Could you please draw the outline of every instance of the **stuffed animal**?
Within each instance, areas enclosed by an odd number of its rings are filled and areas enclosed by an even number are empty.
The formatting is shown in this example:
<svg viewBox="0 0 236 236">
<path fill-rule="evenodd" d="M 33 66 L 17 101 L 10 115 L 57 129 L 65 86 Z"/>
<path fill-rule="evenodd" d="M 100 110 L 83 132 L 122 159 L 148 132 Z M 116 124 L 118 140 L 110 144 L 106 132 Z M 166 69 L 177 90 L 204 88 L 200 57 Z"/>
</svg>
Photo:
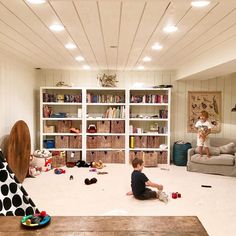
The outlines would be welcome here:
<svg viewBox="0 0 236 236">
<path fill-rule="evenodd" d="M 45 172 L 46 172 L 52 169 L 52 158 L 50 157 L 45 160 L 45 165 L 43 169 Z"/>
<path fill-rule="evenodd" d="M 101 169 L 105 167 L 105 166 L 101 160 L 97 161 L 99 162 L 92 162 L 92 167 L 94 168 Z"/>
<path fill-rule="evenodd" d="M 42 170 L 43 169 L 36 166 L 34 167 L 30 166 L 29 169 L 29 176 L 34 177 L 35 177 L 41 173 Z"/>
</svg>

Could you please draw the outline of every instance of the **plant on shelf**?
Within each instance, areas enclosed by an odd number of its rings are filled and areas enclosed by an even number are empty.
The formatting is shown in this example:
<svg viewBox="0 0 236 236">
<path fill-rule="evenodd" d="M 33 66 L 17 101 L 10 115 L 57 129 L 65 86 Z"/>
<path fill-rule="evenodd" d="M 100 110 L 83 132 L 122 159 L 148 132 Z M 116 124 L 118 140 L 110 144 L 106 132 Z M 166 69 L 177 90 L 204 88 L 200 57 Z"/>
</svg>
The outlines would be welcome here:
<svg viewBox="0 0 236 236">
<path fill-rule="evenodd" d="M 97 78 L 102 87 L 116 87 L 116 83 L 118 82 L 116 79 L 116 74 L 114 75 L 106 75 L 105 73 L 102 75 L 98 75 Z"/>
</svg>

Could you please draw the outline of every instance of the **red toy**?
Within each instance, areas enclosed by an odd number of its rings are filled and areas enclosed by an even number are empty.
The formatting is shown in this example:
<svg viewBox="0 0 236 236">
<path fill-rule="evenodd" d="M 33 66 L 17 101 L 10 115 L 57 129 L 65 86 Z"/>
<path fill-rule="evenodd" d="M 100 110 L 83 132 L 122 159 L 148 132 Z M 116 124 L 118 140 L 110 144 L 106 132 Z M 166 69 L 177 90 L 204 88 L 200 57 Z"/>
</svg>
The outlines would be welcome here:
<svg viewBox="0 0 236 236">
<path fill-rule="evenodd" d="M 181 198 L 181 193 L 175 192 L 172 193 L 172 198 L 174 199 Z"/>
</svg>

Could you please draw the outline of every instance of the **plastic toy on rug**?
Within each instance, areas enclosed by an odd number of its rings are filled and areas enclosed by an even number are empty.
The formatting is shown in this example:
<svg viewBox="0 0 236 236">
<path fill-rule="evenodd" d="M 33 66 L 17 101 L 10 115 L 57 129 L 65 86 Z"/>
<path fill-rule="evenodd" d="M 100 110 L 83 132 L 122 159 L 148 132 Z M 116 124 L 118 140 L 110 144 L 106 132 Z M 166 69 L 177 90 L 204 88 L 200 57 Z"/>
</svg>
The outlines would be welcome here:
<svg viewBox="0 0 236 236">
<path fill-rule="evenodd" d="M 33 166 L 35 167 L 31 166 L 29 168 L 29 176 L 31 177 L 35 177 L 41 173 L 42 169 L 41 167 Z"/>
<path fill-rule="evenodd" d="M 92 167 L 94 168 L 101 169 L 105 167 L 105 166 L 101 160 L 97 161 L 99 162 L 92 162 Z"/>
<path fill-rule="evenodd" d="M 108 172 L 102 171 L 98 171 L 97 174 L 101 175 L 108 174 Z"/>
<path fill-rule="evenodd" d="M 90 181 L 87 177 L 84 181 L 85 184 L 88 185 L 93 184 L 97 182 L 97 179 L 95 178 L 90 179 Z"/>
<path fill-rule="evenodd" d="M 77 167 L 90 167 L 91 165 L 91 163 L 86 163 L 85 161 L 81 160 L 79 160 L 76 164 Z"/>
<path fill-rule="evenodd" d="M 54 168 L 54 173 L 57 174 L 65 174 L 67 172 L 65 170 L 60 168 L 61 169 L 56 168 L 55 170 Z"/>
<path fill-rule="evenodd" d="M 51 220 L 51 217 L 44 211 L 43 210 L 40 214 L 36 214 L 24 216 L 21 221 L 21 223 L 24 227 L 31 228 L 36 228 L 43 227 L 49 224 Z"/>
<path fill-rule="evenodd" d="M 52 158 L 50 157 L 51 158 L 47 158 L 45 161 L 45 167 L 42 169 L 46 172 L 52 169 Z"/>
<path fill-rule="evenodd" d="M 174 199 L 181 198 L 181 193 L 175 192 L 172 193 L 172 198 Z"/>
</svg>

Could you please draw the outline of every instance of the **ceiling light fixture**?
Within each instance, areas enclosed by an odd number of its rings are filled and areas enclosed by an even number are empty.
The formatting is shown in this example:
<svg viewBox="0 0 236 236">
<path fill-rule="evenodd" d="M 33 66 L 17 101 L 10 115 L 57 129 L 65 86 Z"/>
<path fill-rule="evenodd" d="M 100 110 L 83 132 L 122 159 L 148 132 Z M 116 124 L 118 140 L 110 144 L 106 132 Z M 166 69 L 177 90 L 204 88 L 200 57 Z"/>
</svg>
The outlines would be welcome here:
<svg viewBox="0 0 236 236">
<path fill-rule="evenodd" d="M 72 43 L 69 43 L 64 46 L 68 49 L 74 49 L 78 47 L 76 45 Z"/>
<path fill-rule="evenodd" d="M 164 29 L 163 30 L 168 33 L 176 32 L 178 29 L 176 26 L 172 25 L 164 27 Z"/>
<path fill-rule="evenodd" d="M 141 65 L 137 67 L 137 70 L 144 70 L 144 66 Z"/>
<path fill-rule="evenodd" d="M 84 61 L 85 60 L 84 57 L 80 56 L 77 56 L 75 59 L 75 60 L 80 61 Z"/>
<path fill-rule="evenodd" d="M 204 7 L 210 4 L 210 1 L 206 0 L 195 0 L 191 2 L 191 5 L 194 7 Z"/>
<path fill-rule="evenodd" d="M 64 26 L 60 24 L 54 24 L 50 26 L 49 25 L 50 30 L 54 31 L 59 32 L 64 30 Z"/>
<path fill-rule="evenodd" d="M 90 66 L 86 65 L 84 65 L 83 68 L 85 70 L 90 70 Z"/>
<path fill-rule="evenodd" d="M 32 4 L 42 4 L 46 2 L 46 0 L 25 0 L 28 2 Z"/>
<path fill-rule="evenodd" d="M 158 43 L 155 43 L 152 47 L 153 50 L 160 50 L 164 47 Z"/>
<path fill-rule="evenodd" d="M 142 59 L 144 62 L 148 62 L 152 60 L 150 57 L 146 56 Z"/>
</svg>

